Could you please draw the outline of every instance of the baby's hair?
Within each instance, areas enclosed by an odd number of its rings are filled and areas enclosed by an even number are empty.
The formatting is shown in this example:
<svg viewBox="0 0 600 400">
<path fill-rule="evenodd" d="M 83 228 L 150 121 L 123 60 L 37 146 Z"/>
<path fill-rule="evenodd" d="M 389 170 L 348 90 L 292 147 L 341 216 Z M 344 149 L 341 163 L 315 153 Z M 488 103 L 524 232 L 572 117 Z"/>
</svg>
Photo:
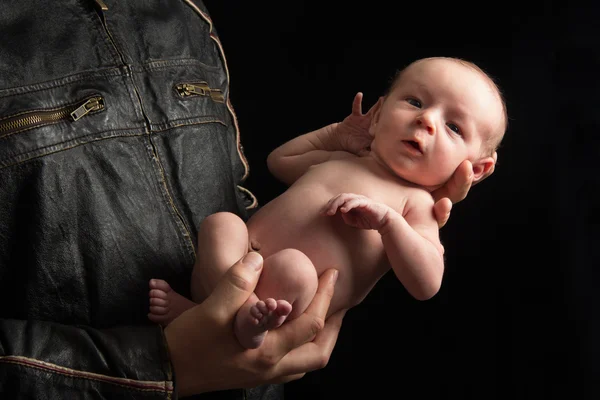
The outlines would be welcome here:
<svg viewBox="0 0 600 400">
<path fill-rule="evenodd" d="M 452 61 L 474 70 L 486 79 L 493 90 L 498 96 L 502 105 L 504 129 L 499 134 L 491 135 L 486 142 L 484 147 L 489 154 L 485 155 L 491 155 L 497 150 L 508 128 L 508 116 L 506 102 L 502 91 L 494 79 L 481 68 L 472 62 L 459 58 L 438 56 L 440 57 L 431 57 L 419 59 L 412 62 L 402 69 L 397 71 L 393 77 L 385 93 L 386 98 L 400 81 L 405 71 L 410 67 L 420 62 L 439 59 Z"/>
</svg>

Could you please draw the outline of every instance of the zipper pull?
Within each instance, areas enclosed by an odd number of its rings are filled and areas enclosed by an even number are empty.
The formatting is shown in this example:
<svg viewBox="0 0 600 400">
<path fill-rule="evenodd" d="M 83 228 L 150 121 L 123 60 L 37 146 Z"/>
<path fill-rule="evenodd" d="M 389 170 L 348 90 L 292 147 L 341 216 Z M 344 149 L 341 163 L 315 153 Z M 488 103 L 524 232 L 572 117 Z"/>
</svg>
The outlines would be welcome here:
<svg viewBox="0 0 600 400">
<path fill-rule="evenodd" d="M 206 83 L 202 82 L 201 83 L 191 84 L 179 84 L 175 87 L 177 91 L 180 96 L 185 97 L 194 95 L 203 96 L 210 96 L 213 101 L 223 103 L 224 101 L 224 97 L 221 91 L 217 89 L 211 89 Z"/>
<path fill-rule="evenodd" d="M 108 11 L 108 6 L 103 2 L 105 1 L 99 0 L 95 0 L 96 4 L 100 7 L 102 11 Z"/>
<path fill-rule="evenodd" d="M 184 97 L 194 95 L 206 96 L 208 91 L 210 91 L 210 87 L 203 83 L 199 84 L 180 84 L 176 86 L 177 90 L 180 95 Z"/>
<path fill-rule="evenodd" d="M 102 97 L 94 97 L 89 99 L 84 103 L 72 112 L 70 114 L 74 121 L 78 120 L 90 112 L 100 110 L 104 108 L 104 105 Z"/>
</svg>

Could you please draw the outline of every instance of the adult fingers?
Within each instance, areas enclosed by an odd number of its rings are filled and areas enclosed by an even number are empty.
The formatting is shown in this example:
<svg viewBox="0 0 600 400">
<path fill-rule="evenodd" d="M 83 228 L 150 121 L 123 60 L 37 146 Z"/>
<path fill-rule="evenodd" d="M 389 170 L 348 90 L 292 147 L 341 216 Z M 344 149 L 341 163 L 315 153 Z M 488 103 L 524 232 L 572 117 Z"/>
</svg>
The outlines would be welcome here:
<svg viewBox="0 0 600 400">
<path fill-rule="evenodd" d="M 467 159 L 461 163 L 447 183 L 442 187 L 432 192 L 432 195 L 436 201 L 445 197 L 449 198 L 454 203 L 462 201 L 466 196 L 471 187 L 473 179 L 473 175 L 472 164 Z"/>
<path fill-rule="evenodd" d="M 343 309 L 330 316 L 326 321 L 324 329 L 318 333 L 313 342 L 321 352 L 325 359 L 321 360 L 323 364 L 320 368 L 324 367 L 327 363 L 336 343 L 342 325 L 343 319 L 348 309 Z"/>
<path fill-rule="evenodd" d="M 254 291 L 263 266 L 263 260 L 261 255 L 256 252 L 249 252 L 239 261 L 231 267 L 217 285 L 209 297 L 205 301 L 207 309 L 211 309 L 221 313 L 220 316 L 227 319 L 232 317 Z"/>
<path fill-rule="evenodd" d="M 434 216 L 438 223 L 438 227 L 441 228 L 446 224 L 449 218 L 451 209 L 452 207 L 452 203 L 449 198 L 446 197 L 439 200 L 435 203 L 433 208 Z"/>
<path fill-rule="evenodd" d="M 324 328 L 324 323 L 334 291 L 334 287 L 338 275 L 338 271 L 330 268 L 319 277 L 319 283 L 317 291 L 311 303 L 304 313 L 295 319 L 287 322 L 279 328 L 268 333 L 266 340 L 273 339 L 273 345 L 276 349 L 276 354 L 282 357 L 298 347 L 313 340 L 318 333 Z"/>
<path fill-rule="evenodd" d="M 341 327 L 343 318 L 347 310 L 341 310 L 329 317 L 326 322 L 325 327 L 320 331 L 312 342 L 309 342 L 293 350 L 282 359 L 278 366 L 280 371 L 287 377 L 312 371 L 324 368 L 328 363 L 336 343 Z"/>
</svg>

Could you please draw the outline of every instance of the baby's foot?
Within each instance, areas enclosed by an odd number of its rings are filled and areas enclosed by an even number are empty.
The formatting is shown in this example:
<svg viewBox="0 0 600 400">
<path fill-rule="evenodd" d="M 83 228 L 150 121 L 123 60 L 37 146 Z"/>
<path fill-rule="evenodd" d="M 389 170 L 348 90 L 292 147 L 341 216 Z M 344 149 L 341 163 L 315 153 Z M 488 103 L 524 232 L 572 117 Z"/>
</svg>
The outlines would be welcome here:
<svg viewBox="0 0 600 400">
<path fill-rule="evenodd" d="M 152 321 L 165 326 L 182 313 L 188 309 L 196 305 L 194 302 L 186 298 L 174 291 L 166 281 L 159 279 L 151 279 L 149 283 L 150 311 L 147 317 Z"/>
<path fill-rule="evenodd" d="M 289 315 L 292 309 L 291 304 L 285 300 L 276 300 L 269 298 L 264 301 L 259 301 L 246 312 L 247 308 L 243 308 L 237 313 L 235 324 L 235 332 L 240 343 L 245 347 L 250 349 L 259 347 L 262 343 L 268 330 L 274 329 L 282 325 L 285 320 Z"/>
</svg>

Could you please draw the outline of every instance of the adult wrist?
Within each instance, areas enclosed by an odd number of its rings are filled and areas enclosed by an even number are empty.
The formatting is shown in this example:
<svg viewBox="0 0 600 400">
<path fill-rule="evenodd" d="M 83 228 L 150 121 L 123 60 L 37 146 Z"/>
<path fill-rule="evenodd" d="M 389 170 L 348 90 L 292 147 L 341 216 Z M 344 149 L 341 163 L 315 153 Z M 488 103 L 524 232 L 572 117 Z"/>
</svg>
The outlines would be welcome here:
<svg viewBox="0 0 600 400">
<path fill-rule="evenodd" d="M 171 368 L 171 380 L 173 381 L 175 398 L 185 397 L 194 394 L 190 384 L 189 374 L 187 369 L 184 366 L 181 357 L 182 353 L 178 350 L 178 343 L 176 334 L 170 325 L 163 329 L 163 335 Z"/>
</svg>

